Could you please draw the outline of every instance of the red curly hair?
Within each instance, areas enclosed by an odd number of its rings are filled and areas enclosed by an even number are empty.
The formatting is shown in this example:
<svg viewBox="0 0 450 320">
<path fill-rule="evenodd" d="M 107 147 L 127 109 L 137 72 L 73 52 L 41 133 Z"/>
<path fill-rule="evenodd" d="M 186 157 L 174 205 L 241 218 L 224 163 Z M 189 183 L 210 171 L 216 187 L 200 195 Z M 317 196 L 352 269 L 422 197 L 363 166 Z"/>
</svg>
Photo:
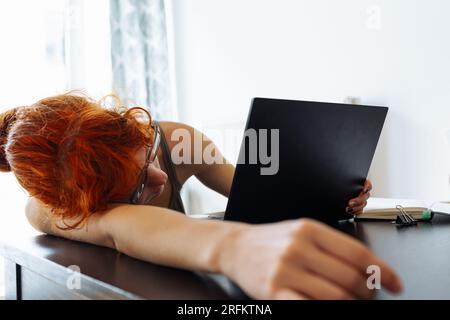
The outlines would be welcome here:
<svg viewBox="0 0 450 320">
<path fill-rule="evenodd" d="M 136 153 L 154 139 L 150 124 L 140 121 L 135 108 L 129 110 L 107 109 L 100 104 L 84 96 L 73 94 L 66 94 L 44 99 L 30 106 L 14 108 L 0 115 L 0 171 L 7 172 L 12 171 L 21 185 L 34 197 L 50 208 L 55 216 L 62 219 L 75 219 L 75 223 L 69 225 L 65 223 L 65 229 L 77 228 L 85 222 L 91 214 L 106 209 L 108 203 L 122 201 L 129 198 L 135 187 L 141 169 L 136 159 Z"/>
</svg>

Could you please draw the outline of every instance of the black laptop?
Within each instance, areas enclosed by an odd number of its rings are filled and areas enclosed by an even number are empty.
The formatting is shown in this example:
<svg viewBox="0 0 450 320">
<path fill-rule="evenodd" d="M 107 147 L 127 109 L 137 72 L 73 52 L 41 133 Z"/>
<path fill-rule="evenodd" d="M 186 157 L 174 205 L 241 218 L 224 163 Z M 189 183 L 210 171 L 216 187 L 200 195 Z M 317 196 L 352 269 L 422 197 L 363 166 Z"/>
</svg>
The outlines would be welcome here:
<svg viewBox="0 0 450 320">
<path fill-rule="evenodd" d="M 372 161 L 387 113 L 388 108 L 382 107 L 301 101 L 255 98 L 252 102 L 241 150 L 224 219 L 252 223 L 267 223 L 303 217 L 313 218 L 332 225 L 352 217 L 345 211 L 349 200 L 355 197 L 361 192 Z"/>
</svg>

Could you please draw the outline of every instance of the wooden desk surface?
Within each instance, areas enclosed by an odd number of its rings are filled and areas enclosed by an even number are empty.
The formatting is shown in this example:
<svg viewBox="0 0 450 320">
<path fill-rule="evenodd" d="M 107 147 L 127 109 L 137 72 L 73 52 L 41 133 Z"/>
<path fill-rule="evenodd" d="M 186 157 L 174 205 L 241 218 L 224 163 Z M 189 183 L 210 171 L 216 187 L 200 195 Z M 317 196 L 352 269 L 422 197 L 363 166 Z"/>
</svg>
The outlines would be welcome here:
<svg viewBox="0 0 450 320">
<path fill-rule="evenodd" d="M 221 276 L 213 278 L 204 275 L 158 266 L 128 257 L 113 250 L 43 235 L 35 235 L 12 241 L 1 241 L 0 252 L 7 260 L 7 298 L 32 299 L 173 299 L 212 299 L 243 298 L 242 292 Z M 398 272 L 404 282 L 405 291 L 400 296 L 392 296 L 381 290 L 377 296 L 378 299 L 450 299 L 450 216 L 435 216 L 433 223 L 422 223 L 417 226 L 400 229 L 388 222 L 370 222 L 350 223 L 342 227 L 344 231 L 364 241 L 381 257 L 391 264 Z M 66 267 L 77 265 L 81 272 L 81 289 L 69 290 L 66 284 L 71 274 Z"/>
<path fill-rule="evenodd" d="M 144 262 L 119 253 L 115 250 L 63 239 L 46 235 L 38 235 L 13 244 L 4 243 L 0 244 L 0 253 L 5 257 L 7 277 L 6 284 L 6 298 L 33 299 L 51 299 L 55 298 L 70 299 L 226 299 L 228 295 L 211 279 L 195 273 L 160 266 Z M 68 268 L 78 267 L 81 277 L 80 288 L 71 289 L 67 286 L 68 282 L 74 284 L 73 273 Z M 11 276 L 15 271 L 17 276 Z"/>
<path fill-rule="evenodd" d="M 435 215 L 432 222 L 426 223 L 420 223 L 415 227 L 398 228 L 389 222 L 362 222 L 347 226 L 344 231 L 353 235 L 364 242 L 379 256 L 390 264 L 397 272 L 403 281 L 404 289 L 403 293 L 399 295 L 392 295 L 383 290 L 379 292 L 377 299 L 450 299 L 450 216 L 440 215 Z"/>
</svg>

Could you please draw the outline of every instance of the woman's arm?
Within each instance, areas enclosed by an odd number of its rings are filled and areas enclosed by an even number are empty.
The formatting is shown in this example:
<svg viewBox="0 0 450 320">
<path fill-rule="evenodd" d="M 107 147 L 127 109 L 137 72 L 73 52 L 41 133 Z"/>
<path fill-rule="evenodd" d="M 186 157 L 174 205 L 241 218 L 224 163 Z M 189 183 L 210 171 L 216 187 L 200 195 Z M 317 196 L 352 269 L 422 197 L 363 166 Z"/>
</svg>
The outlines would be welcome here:
<svg viewBox="0 0 450 320">
<path fill-rule="evenodd" d="M 93 214 L 86 228 L 64 232 L 56 227 L 60 222 L 51 219 L 48 211 L 32 198 L 27 208 L 27 215 L 32 225 L 39 230 L 51 234 L 71 239 L 109 247 L 136 258 L 159 264 L 187 269 L 221 273 L 231 278 L 248 294 L 254 298 L 267 299 L 313 298 L 318 299 L 369 298 L 374 294 L 367 288 L 366 281 L 367 277 L 366 270 L 369 265 L 378 265 L 381 270 L 381 284 L 390 291 L 397 292 L 401 290 L 400 280 L 389 266 L 368 250 L 362 243 L 323 224 L 307 219 L 302 219 L 264 225 L 249 225 L 241 223 L 216 221 L 199 221 L 167 209 L 147 206 L 133 206 L 123 205 L 112 208 L 106 212 Z"/>
<path fill-rule="evenodd" d="M 230 192 L 235 170 L 235 167 L 231 164 L 225 163 L 223 164 L 205 165 L 199 170 L 195 176 L 206 186 L 211 189 L 221 194 L 226 197 L 229 197 Z"/>
<path fill-rule="evenodd" d="M 227 197 L 229 196 L 230 191 L 235 169 L 233 165 L 228 162 L 214 142 L 204 134 L 198 130 L 186 124 L 173 122 L 159 122 L 165 134 L 170 150 L 175 150 L 175 157 L 179 156 L 179 149 L 178 145 L 184 144 L 184 146 L 189 147 L 189 153 L 190 155 L 188 163 L 183 163 L 176 166 L 179 179 L 182 184 L 192 176 L 196 177 L 207 187 Z"/>
<path fill-rule="evenodd" d="M 101 246 L 110 247 L 130 256 L 143 260 L 174 267 L 212 272 L 220 272 L 217 262 L 220 248 L 233 233 L 240 229 L 242 225 L 235 223 L 220 223 L 216 221 L 199 221 L 169 209 L 151 206 L 121 205 L 112 206 L 107 212 L 92 214 L 86 225 L 80 229 L 68 230 L 60 229 L 65 226 L 62 221 L 52 218 L 50 211 L 33 198 L 30 198 L 26 209 L 27 217 L 34 228 L 45 233 L 66 238 L 72 240 L 85 242 Z M 65 221 L 70 225 L 74 221 Z"/>
</svg>

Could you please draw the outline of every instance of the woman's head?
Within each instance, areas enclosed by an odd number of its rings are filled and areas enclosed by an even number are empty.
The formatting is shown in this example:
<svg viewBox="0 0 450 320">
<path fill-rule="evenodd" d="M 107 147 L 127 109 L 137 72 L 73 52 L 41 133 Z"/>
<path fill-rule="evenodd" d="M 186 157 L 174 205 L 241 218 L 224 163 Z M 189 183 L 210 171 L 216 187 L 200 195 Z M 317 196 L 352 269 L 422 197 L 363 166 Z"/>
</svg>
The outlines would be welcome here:
<svg viewBox="0 0 450 320">
<path fill-rule="evenodd" d="M 136 155 L 151 145 L 154 133 L 147 122 L 138 121 L 139 110 L 119 111 L 118 109 L 110 110 L 84 96 L 69 94 L 44 99 L 30 106 L 15 108 L 0 115 L 0 171 L 12 171 L 21 185 L 33 196 L 52 209 L 54 214 L 63 219 L 76 219 L 77 223 L 69 227 L 76 227 L 88 218 L 89 214 L 106 209 L 108 202 L 118 202 L 128 198 L 135 188 L 138 177 L 141 173 L 142 165 Z"/>
</svg>

